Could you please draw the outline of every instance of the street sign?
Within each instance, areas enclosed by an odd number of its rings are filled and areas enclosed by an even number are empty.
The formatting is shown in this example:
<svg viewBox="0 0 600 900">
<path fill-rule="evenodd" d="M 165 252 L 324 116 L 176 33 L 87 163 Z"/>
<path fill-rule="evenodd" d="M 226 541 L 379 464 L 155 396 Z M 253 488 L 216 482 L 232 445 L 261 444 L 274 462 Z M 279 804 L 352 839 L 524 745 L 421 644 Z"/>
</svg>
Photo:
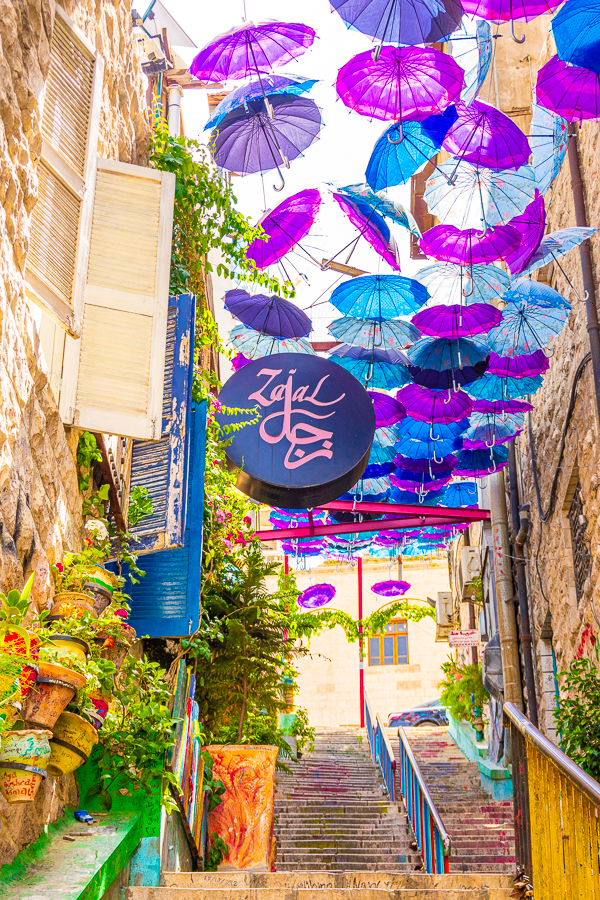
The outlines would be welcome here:
<svg viewBox="0 0 600 900">
<path fill-rule="evenodd" d="M 460 631 L 449 631 L 449 645 L 456 647 L 468 647 L 477 646 L 480 641 L 479 633 L 475 630 L 462 630 Z"/>
</svg>

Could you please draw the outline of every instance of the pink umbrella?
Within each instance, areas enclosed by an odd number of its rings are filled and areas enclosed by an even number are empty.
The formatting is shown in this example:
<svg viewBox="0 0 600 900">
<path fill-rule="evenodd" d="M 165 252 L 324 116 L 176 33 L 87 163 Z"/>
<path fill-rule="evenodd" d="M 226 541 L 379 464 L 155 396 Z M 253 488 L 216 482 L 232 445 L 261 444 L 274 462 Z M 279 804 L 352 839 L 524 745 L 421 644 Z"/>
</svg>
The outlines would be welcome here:
<svg viewBox="0 0 600 900">
<path fill-rule="evenodd" d="M 339 96 L 345 105 L 363 115 L 385 120 L 400 121 L 407 119 L 420 121 L 431 115 L 441 113 L 448 106 L 459 99 L 464 80 L 464 72 L 451 56 L 429 47 L 402 47 L 384 46 L 375 60 L 371 50 L 356 55 L 339 70 L 336 87 Z"/>
<path fill-rule="evenodd" d="M 526 267 L 541 243 L 544 236 L 546 220 L 545 206 L 543 196 L 536 190 L 534 199 L 522 214 L 512 219 L 509 223 L 518 229 L 521 238 L 519 246 L 514 250 L 507 253 L 504 258 L 508 268 L 512 275 L 520 272 Z"/>
<path fill-rule="evenodd" d="M 554 56 L 539 70 L 536 91 L 536 98 L 538 104 L 572 122 L 578 122 L 584 119 L 600 119 L 600 75 L 588 69 L 570 65 Z"/>
<path fill-rule="evenodd" d="M 517 228 L 510 223 L 482 232 L 473 229 L 461 230 L 453 226 L 445 225 L 437 225 L 425 232 L 419 243 L 422 252 L 441 261 L 462 265 L 489 264 L 503 258 L 521 244 L 521 236 Z"/>
<path fill-rule="evenodd" d="M 404 386 L 398 393 L 397 397 L 406 409 L 408 415 L 414 419 L 431 424 L 457 422 L 469 416 L 473 408 L 473 400 L 462 390 L 451 393 L 450 398 L 447 391 L 432 390 L 413 384 Z"/>
<path fill-rule="evenodd" d="M 500 323 L 502 316 L 501 311 L 489 303 L 479 303 L 467 307 L 460 305 L 438 305 L 424 308 L 413 317 L 412 321 L 423 334 L 453 340 L 485 333 Z"/>
<path fill-rule="evenodd" d="M 505 113 L 476 98 L 470 106 L 461 101 L 456 104 L 457 118 L 448 131 L 442 145 L 444 149 L 461 159 L 476 165 L 496 170 L 517 169 L 528 162 L 531 151 L 527 138 L 514 122 Z"/>
<path fill-rule="evenodd" d="M 487 374 L 497 375 L 503 378 L 512 377 L 512 378 L 531 377 L 545 373 L 549 367 L 549 359 L 545 354 L 543 349 L 539 349 L 531 354 L 527 354 L 516 357 L 502 357 L 494 352 L 491 353 L 487 370 Z"/>
<path fill-rule="evenodd" d="M 389 580 L 376 583 L 371 587 L 371 591 L 376 594 L 383 596 L 400 596 L 406 593 L 411 587 L 410 583 L 400 580 Z"/>
<path fill-rule="evenodd" d="M 462 0 L 462 5 L 464 12 L 495 22 L 506 21 L 511 21 L 511 35 L 517 43 L 524 43 L 525 35 L 519 39 L 515 38 L 513 20 L 531 21 L 540 15 L 550 13 L 560 5 L 563 0 Z"/>
<path fill-rule="evenodd" d="M 400 271 L 400 263 L 397 245 L 384 219 L 373 208 L 348 199 L 339 193 L 333 192 L 333 197 L 349 220 L 359 232 L 359 237 L 363 237 L 378 254 L 396 271 Z"/>
<path fill-rule="evenodd" d="M 318 189 L 306 189 L 286 199 L 273 210 L 265 215 L 259 222 L 268 239 L 255 239 L 247 248 L 246 256 L 255 261 L 257 268 L 261 269 L 273 264 L 283 257 L 307 234 L 314 223 L 321 201 L 321 196 Z"/>
</svg>

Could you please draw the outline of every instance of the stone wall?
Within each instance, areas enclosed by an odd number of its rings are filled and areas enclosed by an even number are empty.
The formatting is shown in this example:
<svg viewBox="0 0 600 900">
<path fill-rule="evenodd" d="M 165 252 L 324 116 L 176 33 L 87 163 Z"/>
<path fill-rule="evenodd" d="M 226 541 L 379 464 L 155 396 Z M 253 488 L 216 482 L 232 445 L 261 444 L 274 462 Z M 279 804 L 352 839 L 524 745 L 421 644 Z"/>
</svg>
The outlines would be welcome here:
<svg viewBox="0 0 600 900">
<path fill-rule="evenodd" d="M 60 559 L 64 550 L 80 548 L 82 540 L 81 498 L 78 489 L 74 452 L 79 435 L 63 428 L 40 349 L 36 328 L 25 296 L 23 274 L 28 245 L 30 215 L 37 196 L 36 166 L 41 148 L 39 105 L 49 62 L 49 50 L 55 5 L 49 0 L 0 0 L 0 590 L 22 585 L 29 573 L 35 571 L 34 597 L 40 609 L 46 606 L 54 593 L 49 565 Z M 141 76 L 132 35 L 130 4 L 125 0 L 66 0 L 63 7 L 105 57 L 105 69 L 99 152 L 106 157 L 142 164 L 147 160 L 149 135 Z M 47 779 L 33 805 L 10 809 L 0 797 L 0 864 L 10 861 L 21 848 L 37 839 L 44 825 L 62 815 L 65 803 L 77 802 L 74 779 Z"/>
</svg>

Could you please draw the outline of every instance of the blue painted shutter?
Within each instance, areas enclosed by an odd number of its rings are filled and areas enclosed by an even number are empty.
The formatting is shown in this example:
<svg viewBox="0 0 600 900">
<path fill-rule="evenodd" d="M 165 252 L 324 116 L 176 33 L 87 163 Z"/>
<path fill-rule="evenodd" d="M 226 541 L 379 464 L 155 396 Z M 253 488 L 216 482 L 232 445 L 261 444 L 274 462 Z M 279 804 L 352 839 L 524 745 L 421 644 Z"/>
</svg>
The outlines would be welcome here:
<svg viewBox="0 0 600 900">
<path fill-rule="evenodd" d="M 132 585 L 128 577 L 124 591 L 132 596 L 130 621 L 140 637 L 180 637 L 195 632 L 199 623 L 202 548 L 202 538 L 206 434 L 206 402 L 192 404 L 190 418 L 189 472 L 187 496 L 188 515 L 183 547 L 150 553 L 139 560 L 140 567 L 147 573 L 138 584 Z"/>
<path fill-rule="evenodd" d="M 195 299 L 190 293 L 169 298 L 162 415 L 162 437 L 157 441 L 133 441 L 130 484 L 147 488 L 153 501 L 153 512 L 129 530 L 136 539 L 135 551 L 142 554 L 182 546 L 184 542 L 188 465 L 189 425 L 192 393 Z"/>
</svg>

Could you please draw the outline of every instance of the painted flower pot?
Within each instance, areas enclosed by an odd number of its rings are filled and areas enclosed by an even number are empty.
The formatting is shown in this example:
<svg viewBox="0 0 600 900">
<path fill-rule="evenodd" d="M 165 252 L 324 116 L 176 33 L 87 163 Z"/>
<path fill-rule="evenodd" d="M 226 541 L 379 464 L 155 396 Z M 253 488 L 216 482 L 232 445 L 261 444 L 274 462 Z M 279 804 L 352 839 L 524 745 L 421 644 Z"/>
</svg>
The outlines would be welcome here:
<svg viewBox="0 0 600 900">
<path fill-rule="evenodd" d="M 59 657 L 68 667 L 70 660 L 76 660 L 84 666 L 91 650 L 89 645 L 84 639 L 68 635 L 56 634 L 49 637 L 56 649 Z"/>
<path fill-rule="evenodd" d="M 31 688 L 37 677 L 37 663 L 39 656 L 40 639 L 34 632 L 28 632 L 29 646 L 22 636 L 14 632 L 9 632 L 0 637 L 0 653 L 19 659 L 22 663 L 20 671 L 17 675 L 21 697 L 25 697 Z M 13 677 L 11 684 L 15 681 Z"/>
<path fill-rule="evenodd" d="M 42 660 L 39 667 L 40 671 L 34 687 L 27 697 L 22 710 L 22 718 L 29 725 L 52 729 L 61 714 L 78 690 L 84 686 L 87 680 L 85 676 L 80 674 L 69 668 Z"/>
<path fill-rule="evenodd" d="M 118 584 L 116 577 L 114 574 L 102 566 L 98 564 L 97 565 L 81 566 L 74 567 L 72 574 L 80 578 L 81 583 L 87 583 L 97 586 L 107 593 L 108 593 L 111 599 L 114 591 Z"/>
<path fill-rule="evenodd" d="M 99 724 L 97 726 L 97 730 L 103 723 L 109 709 L 109 702 L 110 698 L 105 697 L 101 692 L 96 692 L 89 695 L 91 701 L 94 707 L 95 713 L 99 720 Z"/>
<path fill-rule="evenodd" d="M 112 600 L 112 593 L 107 589 L 98 584 L 91 582 L 86 582 L 83 589 L 93 597 L 93 606 L 95 611 L 99 615 L 109 606 Z"/>
<path fill-rule="evenodd" d="M 54 604 L 51 609 L 47 621 L 52 621 L 71 618 L 78 618 L 87 612 L 94 618 L 98 617 L 93 605 L 94 599 L 88 594 L 80 592 L 65 592 L 55 595 Z"/>
<path fill-rule="evenodd" d="M 49 740 L 52 736 L 52 731 L 44 729 L 28 729 L 4 732 L 0 742 L 0 763 L 7 762 L 16 762 L 45 769 L 50 753 Z"/>
<path fill-rule="evenodd" d="M 58 776 L 71 773 L 86 762 L 94 746 L 98 741 L 96 728 L 79 715 L 64 711 L 59 717 L 53 729 L 53 737 L 50 742 L 51 752 L 47 767 L 49 775 Z"/>
<path fill-rule="evenodd" d="M 15 762 L 0 762 L 0 791 L 8 803 L 24 803 L 33 801 L 42 781 L 47 775 L 43 768 Z"/>
</svg>

